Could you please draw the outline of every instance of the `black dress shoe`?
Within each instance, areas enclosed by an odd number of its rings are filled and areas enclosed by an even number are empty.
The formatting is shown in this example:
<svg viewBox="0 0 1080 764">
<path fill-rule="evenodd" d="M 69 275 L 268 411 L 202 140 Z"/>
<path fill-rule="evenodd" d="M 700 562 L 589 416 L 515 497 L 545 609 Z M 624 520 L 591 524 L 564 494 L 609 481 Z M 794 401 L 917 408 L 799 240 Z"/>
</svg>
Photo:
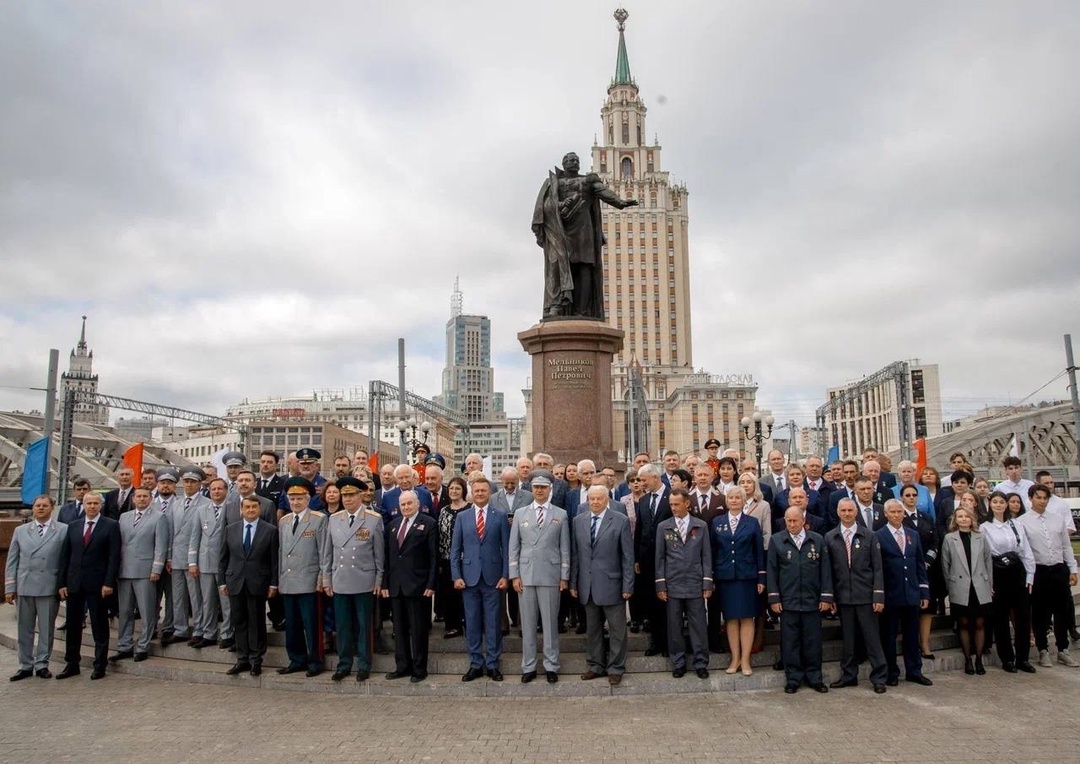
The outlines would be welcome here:
<svg viewBox="0 0 1080 764">
<path fill-rule="evenodd" d="M 275 671 L 280 675 L 286 675 L 299 672 L 304 670 L 303 666 L 289 665 L 288 666 L 279 668 Z"/>
<path fill-rule="evenodd" d="M 238 661 L 226 671 L 226 675 L 237 675 L 245 671 L 251 671 L 251 664 L 246 661 Z"/>
<path fill-rule="evenodd" d="M 81 674 L 79 665 L 69 664 L 57 675 L 56 679 L 64 679 Z"/>
<path fill-rule="evenodd" d="M 453 629 L 445 632 L 443 636 L 444 639 L 450 639 L 462 636 L 464 632 L 460 629 Z"/>
<path fill-rule="evenodd" d="M 967 657 L 964 661 L 964 673 L 968 675 L 975 675 L 975 669 L 971 658 Z"/>
<path fill-rule="evenodd" d="M 133 657 L 135 662 L 142 662 L 148 659 L 148 654 L 144 652 L 136 652 Z"/>
<path fill-rule="evenodd" d="M 546 671 L 546 678 L 548 683 L 551 684 L 557 683 L 559 679 L 558 673 L 553 671 Z"/>
<path fill-rule="evenodd" d="M 251 666 L 250 672 L 251 676 L 260 676 L 262 672 L 262 668 L 261 664 L 255 664 Z"/>
<path fill-rule="evenodd" d="M 980 655 L 980 657 L 976 657 L 975 664 L 975 673 L 978 675 L 985 675 L 986 671 Z"/>
<path fill-rule="evenodd" d="M 272 625 L 273 630 L 277 632 L 285 631 L 286 625 L 284 621 L 277 623 Z"/>
<path fill-rule="evenodd" d="M 105 677 L 106 673 L 104 668 L 95 668 L 92 672 L 90 676 L 90 680 L 96 680 L 101 679 Z"/>
<path fill-rule="evenodd" d="M 162 646 L 166 646 L 177 643 L 188 641 L 189 638 L 185 637 L 176 636 L 175 634 L 169 634 L 162 637 L 161 642 Z"/>
<path fill-rule="evenodd" d="M 1031 663 L 1027 661 L 1017 662 L 1016 666 L 1018 670 L 1023 672 L 1032 674 L 1036 673 L 1036 669 L 1034 667 Z"/>
<path fill-rule="evenodd" d="M 357 670 L 356 680 L 358 683 L 365 681 L 370 678 L 370 670 Z"/>
<path fill-rule="evenodd" d="M 350 672 L 348 671 L 337 670 L 332 674 L 331 678 L 333 682 L 338 682 L 349 676 Z"/>
<path fill-rule="evenodd" d="M 219 644 L 219 648 L 225 650 L 235 647 L 235 639 L 230 638 L 220 640 Z"/>
<path fill-rule="evenodd" d="M 784 671 L 784 664 L 782 659 L 775 661 L 772 667 L 774 671 Z"/>
<path fill-rule="evenodd" d="M 410 683 L 419 683 L 425 681 L 428 676 L 426 672 L 425 673 L 417 674 L 410 677 Z"/>
<path fill-rule="evenodd" d="M 575 634 L 581 635 L 586 634 L 587 630 L 587 626 L 584 624 L 577 626 L 575 630 Z"/>
<path fill-rule="evenodd" d="M 313 666 L 306 669 L 305 675 L 308 679 L 319 675 L 324 672 L 324 668 L 320 666 Z"/>
<path fill-rule="evenodd" d="M 189 647 L 193 647 L 197 644 L 201 644 L 202 638 L 197 636 L 193 636 L 187 640 L 187 644 Z"/>
<path fill-rule="evenodd" d="M 521 675 L 521 683 L 525 684 L 529 683 L 535 680 L 537 676 L 537 671 L 531 671 L 530 672 L 526 672 Z"/>
<path fill-rule="evenodd" d="M 925 686 L 932 686 L 933 682 L 928 678 L 923 675 L 918 675 L 914 676 L 910 676 L 906 677 L 906 681 Z"/>
<path fill-rule="evenodd" d="M 645 657 L 651 657 L 659 655 L 661 651 L 655 647 L 649 646 L 644 652 Z"/>
<path fill-rule="evenodd" d="M 823 683 L 819 683 L 810 685 L 811 689 L 819 693 L 827 693 L 829 690 L 827 686 Z"/>
<path fill-rule="evenodd" d="M 1004 672 L 1011 673 L 1017 673 L 1017 669 L 1016 665 L 1012 662 L 1003 662 L 1001 667 Z"/>
<path fill-rule="evenodd" d="M 565 624 L 560 624 L 557 629 L 559 634 L 563 634 L 567 633 L 567 628 Z"/>
<path fill-rule="evenodd" d="M 641 631 L 641 626 L 639 622 L 635 621 L 631 621 L 630 624 L 629 629 L 631 633 L 636 634 Z"/>
<path fill-rule="evenodd" d="M 211 639 L 201 638 L 190 645 L 194 649 L 200 650 L 207 647 L 215 645 L 217 641 Z"/>
<path fill-rule="evenodd" d="M 507 628 L 505 629 L 501 629 L 501 635 L 505 637 L 509 635 L 510 634 L 510 630 L 511 629 Z"/>
<path fill-rule="evenodd" d="M 386 680 L 395 680 L 403 678 L 410 676 L 411 672 L 407 671 L 402 671 L 396 670 L 386 674 L 385 677 Z"/>
<path fill-rule="evenodd" d="M 29 669 L 20 669 L 13 675 L 9 677 L 9 681 L 19 681 L 33 676 L 34 672 Z"/>
<path fill-rule="evenodd" d="M 35 674 L 38 677 L 44 679 L 49 679 L 53 678 L 52 672 L 47 668 L 41 668 L 36 671 Z"/>
<path fill-rule="evenodd" d="M 873 691 L 877 694 L 882 694 L 886 693 L 887 689 L 885 685 L 878 684 L 873 686 Z"/>
<path fill-rule="evenodd" d="M 697 676 L 701 679 L 705 679 L 709 678 L 709 672 L 705 667 L 696 669 Z"/>
<path fill-rule="evenodd" d="M 833 689 L 837 689 L 857 686 L 858 683 L 857 680 L 838 680 L 829 684 L 829 688 Z"/>
<path fill-rule="evenodd" d="M 899 685 L 899 679 L 891 677 L 886 680 L 886 685 L 894 687 Z"/>
<path fill-rule="evenodd" d="M 131 650 L 124 650 L 116 653 L 112 656 L 107 659 L 111 662 L 115 662 L 133 657 L 135 653 Z"/>
<path fill-rule="evenodd" d="M 498 669 L 490 669 L 487 673 L 488 677 L 493 681 L 498 682 L 502 682 L 504 678 L 500 670 Z"/>
<path fill-rule="evenodd" d="M 798 690 L 800 686 L 793 684 L 787 684 L 784 689 L 785 694 L 795 694 Z"/>
<path fill-rule="evenodd" d="M 686 668 L 677 668 L 672 671 L 672 676 L 677 679 L 683 677 L 686 673 Z"/>
<path fill-rule="evenodd" d="M 466 673 L 462 677 L 461 681 L 466 682 L 470 682 L 482 677 L 484 673 L 483 669 L 479 667 L 470 667 Z"/>
</svg>

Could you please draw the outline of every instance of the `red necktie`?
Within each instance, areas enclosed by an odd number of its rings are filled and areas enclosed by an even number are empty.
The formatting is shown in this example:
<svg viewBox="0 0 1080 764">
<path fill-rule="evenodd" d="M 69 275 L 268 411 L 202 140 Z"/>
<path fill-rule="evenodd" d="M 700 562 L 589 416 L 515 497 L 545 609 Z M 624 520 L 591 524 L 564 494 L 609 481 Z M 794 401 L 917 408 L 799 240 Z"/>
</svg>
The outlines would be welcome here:
<svg viewBox="0 0 1080 764">
<path fill-rule="evenodd" d="M 87 546 L 91 537 L 92 531 L 93 522 L 88 522 L 86 525 L 83 536 L 84 547 Z"/>
<path fill-rule="evenodd" d="M 484 513 L 483 509 L 478 509 L 476 522 L 478 539 L 482 542 L 485 534 L 485 526 Z"/>
<path fill-rule="evenodd" d="M 407 518 L 402 518 L 402 519 L 397 536 L 397 543 L 400 550 L 404 539 L 406 535 L 406 533 L 408 522 Z"/>
</svg>

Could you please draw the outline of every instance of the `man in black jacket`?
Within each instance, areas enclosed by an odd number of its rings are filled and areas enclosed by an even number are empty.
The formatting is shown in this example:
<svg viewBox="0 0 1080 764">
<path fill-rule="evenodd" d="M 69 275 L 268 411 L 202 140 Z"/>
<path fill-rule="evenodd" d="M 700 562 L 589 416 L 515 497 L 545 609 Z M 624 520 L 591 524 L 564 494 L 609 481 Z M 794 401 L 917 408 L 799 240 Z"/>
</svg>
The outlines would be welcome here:
<svg viewBox="0 0 1080 764">
<path fill-rule="evenodd" d="M 260 675 L 267 644 L 265 605 L 267 599 L 276 596 L 278 583 L 279 547 L 277 526 L 260 519 L 261 498 L 253 494 L 240 500 L 241 521 L 226 526 L 226 535 L 222 546 L 218 572 L 222 593 L 229 597 L 236 643 L 237 661 L 226 673 L 234 675 L 248 670 L 254 676 Z"/>
</svg>

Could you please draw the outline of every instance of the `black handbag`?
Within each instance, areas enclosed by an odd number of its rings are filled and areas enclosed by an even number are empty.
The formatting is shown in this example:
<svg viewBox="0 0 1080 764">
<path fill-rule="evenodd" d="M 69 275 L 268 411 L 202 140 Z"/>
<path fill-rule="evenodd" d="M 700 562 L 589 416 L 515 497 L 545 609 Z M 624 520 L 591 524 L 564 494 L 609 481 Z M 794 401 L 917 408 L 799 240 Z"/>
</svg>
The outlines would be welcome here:
<svg viewBox="0 0 1080 764">
<path fill-rule="evenodd" d="M 992 560 L 994 569 L 999 570 L 1011 570 L 1023 567 L 1023 563 L 1021 558 L 1017 551 L 1011 551 L 1001 555 L 993 556 Z M 1021 542 L 1019 534 L 1011 519 L 1007 522 L 1016 537 L 1018 547 Z"/>
</svg>

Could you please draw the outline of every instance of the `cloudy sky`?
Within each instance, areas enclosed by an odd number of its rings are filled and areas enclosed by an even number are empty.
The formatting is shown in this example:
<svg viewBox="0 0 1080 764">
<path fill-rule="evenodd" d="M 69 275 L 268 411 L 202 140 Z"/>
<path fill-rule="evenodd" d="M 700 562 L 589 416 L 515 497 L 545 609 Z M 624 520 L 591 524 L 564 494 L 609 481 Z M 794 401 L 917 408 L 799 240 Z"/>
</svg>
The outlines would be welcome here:
<svg viewBox="0 0 1080 764">
<path fill-rule="evenodd" d="M 569 149 L 588 155 L 615 62 L 613 2 L 232 2 L 226 3 L 4 3 L 0 18 L 0 408 L 39 409 L 49 347 L 61 348 L 63 367 L 85 313 L 102 392 L 216 412 L 239 400 L 396 380 L 396 339 L 407 338 L 409 388 L 428 397 L 438 391 L 452 280 L 459 274 L 467 311 L 491 316 L 497 385 L 517 415 L 529 364 L 514 335 L 540 317 L 542 268 L 529 228 L 535 194 L 548 169 Z M 714 373 L 754 373 L 761 405 L 808 425 L 827 388 L 909 357 L 940 364 L 947 415 L 970 413 L 984 404 L 1022 399 L 1064 370 L 1062 333 L 1080 334 L 1080 100 L 1071 95 L 1080 66 L 1080 4 L 1073 2 L 709 2 L 633 2 L 627 33 L 630 62 L 669 170 L 689 187 L 694 363 Z M 1036 398 L 1065 396 L 1061 378 Z"/>
</svg>

